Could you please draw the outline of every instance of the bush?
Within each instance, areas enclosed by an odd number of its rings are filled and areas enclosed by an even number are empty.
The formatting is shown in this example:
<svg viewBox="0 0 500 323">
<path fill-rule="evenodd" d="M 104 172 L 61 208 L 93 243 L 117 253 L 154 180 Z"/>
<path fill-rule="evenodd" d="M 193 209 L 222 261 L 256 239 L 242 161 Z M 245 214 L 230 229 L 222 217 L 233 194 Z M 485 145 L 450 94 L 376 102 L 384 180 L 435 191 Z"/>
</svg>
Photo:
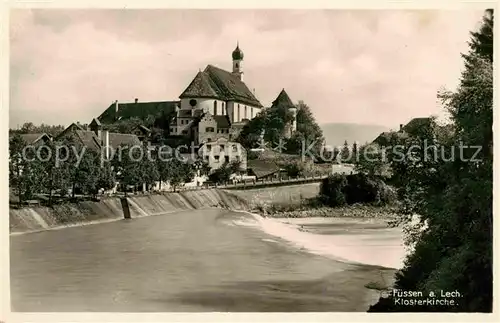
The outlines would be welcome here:
<svg viewBox="0 0 500 323">
<path fill-rule="evenodd" d="M 299 177 L 304 175 L 305 167 L 303 164 L 304 163 L 297 162 L 293 162 L 285 165 L 284 168 L 287 173 L 290 177 Z"/>
<path fill-rule="evenodd" d="M 345 175 L 339 174 L 335 174 L 323 180 L 320 187 L 320 200 L 327 205 L 334 207 L 347 204 L 364 203 L 371 203 L 383 205 L 393 203 L 396 199 L 396 193 L 380 179 L 362 174 Z"/>
<path fill-rule="evenodd" d="M 346 187 L 348 183 L 345 175 L 335 174 L 323 180 L 320 186 L 320 200 L 324 203 L 330 206 L 341 206 L 347 203 L 346 197 L 344 192 Z"/>
<path fill-rule="evenodd" d="M 220 184 L 225 184 L 223 183 L 229 182 L 232 172 L 230 165 L 226 164 L 224 164 L 219 168 L 214 170 L 208 177 L 209 181 Z"/>
</svg>

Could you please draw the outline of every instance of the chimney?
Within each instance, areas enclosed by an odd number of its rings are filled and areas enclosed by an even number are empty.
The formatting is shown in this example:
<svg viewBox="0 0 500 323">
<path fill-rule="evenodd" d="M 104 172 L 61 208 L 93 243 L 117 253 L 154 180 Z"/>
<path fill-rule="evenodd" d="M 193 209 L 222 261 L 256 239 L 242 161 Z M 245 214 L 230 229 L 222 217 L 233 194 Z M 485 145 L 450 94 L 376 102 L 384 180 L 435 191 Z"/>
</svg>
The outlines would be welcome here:
<svg viewBox="0 0 500 323">
<path fill-rule="evenodd" d="M 138 98 L 135 98 L 135 102 L 137 105 L 138 102 Z"/>
<path fill-rule="evenodd" d="M 98 139 L 99 140 L 101 140 L 102 137 L 101 136 L 102 125 L 101 124 L 98 120 L 99 119 L 94 118 L 89 126 L 90 130 L 94 132 Z"/>
<path fill-rule="evenodd" d="M 400 128 L 399 131 L 403 131 L 403 129 L 404 125 L 402 124 L 400 124 Z"/>
<path fill-rule="evenodd" d="M 105 150 L 106 161 L 107 160 L 109 160 L 109 132 L 108 130 L 104 130 L 103 133 L 103 146 Z"/>
<path fill-rule="evenodd" d="M 115 103 L 115 113 L 117 114 L 119 110 L 118 100 L 115 100 L 114 105 Z"/>
</svg>

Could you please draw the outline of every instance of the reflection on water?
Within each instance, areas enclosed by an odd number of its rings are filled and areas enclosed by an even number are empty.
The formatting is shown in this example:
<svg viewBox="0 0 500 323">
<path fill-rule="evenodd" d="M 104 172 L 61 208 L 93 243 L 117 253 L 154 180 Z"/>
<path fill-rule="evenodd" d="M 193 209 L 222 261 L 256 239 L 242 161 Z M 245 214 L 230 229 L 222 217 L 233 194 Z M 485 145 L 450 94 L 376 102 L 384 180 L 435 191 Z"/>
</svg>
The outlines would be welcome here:
<svg viewBox="0 0 500 323">
<path fill-rule="evenodd" d="M 48 232 L 11 236 L 11 298 L 14 311 L 98 311 L 102 312 L 119 311 L 125 312 L 206 311 L 365 311 L 374 298 L 373 292 L 363 286 L 371 282 L 390 283 L 394 271 L 386 268 L 345 263 L 311 253 L 325 254 L 324 240 L 314 240 L 308 245 L 305 241 L 314 237 L 333 237 L 327 224 L 306 226 L 306 230 L 327 230 L 318 234 L 299 231 L 288 224 L 257 219 L 245 214 L 215 209 L 208 209 L 135 219 Z M 330 253 L 339 251 L 330 244 Z M 293 232 L 308 236 L 296 236 Z"/>
</svg>

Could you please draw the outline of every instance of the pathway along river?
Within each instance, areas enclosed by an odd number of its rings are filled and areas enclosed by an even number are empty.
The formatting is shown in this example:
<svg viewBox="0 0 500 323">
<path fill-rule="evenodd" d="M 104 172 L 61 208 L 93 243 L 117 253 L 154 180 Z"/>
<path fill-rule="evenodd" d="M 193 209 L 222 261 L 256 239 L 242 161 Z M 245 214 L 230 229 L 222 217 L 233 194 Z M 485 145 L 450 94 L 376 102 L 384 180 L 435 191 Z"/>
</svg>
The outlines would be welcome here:
<svg viewBox="0 0 500 323">
<path fill-rule="evenodd" d="M 228 312 L 366 311 L 377 297 L 378 293 L 365 287 L 369 283 L 386 284 L 391 282 L 394 270 L 381 267 L 348 263 L 326 257 L 329 243 L 334 252 L 350 251 L 346 255 L 360 255 L 358 261 L 371 254 L 376 256 L 369 261 L 387 256 L 391 253 L 401 256 L 400 233 L 397 229 L 387 229 L 373 222 L 336 220 L 336 222 L 318 221 L 308 225 L 303 219 L 298 230 L 278 221 L 260 223 L 252 215 L 217 209 L 204 209 L 66 229 L 11 236 L 11 290 L 12 310 L 19 312 L 67 312 L 71 311 L 128 312 L 224 312 Z M 346 240 L 328 240 L 333 237 L 345 237 Z M 308 241 L 318 246 L 315 254 L 313 245 L 307 245 Z M 340 241 L 347 241 L 343 246 L 339 246 Z"/>
</svg>

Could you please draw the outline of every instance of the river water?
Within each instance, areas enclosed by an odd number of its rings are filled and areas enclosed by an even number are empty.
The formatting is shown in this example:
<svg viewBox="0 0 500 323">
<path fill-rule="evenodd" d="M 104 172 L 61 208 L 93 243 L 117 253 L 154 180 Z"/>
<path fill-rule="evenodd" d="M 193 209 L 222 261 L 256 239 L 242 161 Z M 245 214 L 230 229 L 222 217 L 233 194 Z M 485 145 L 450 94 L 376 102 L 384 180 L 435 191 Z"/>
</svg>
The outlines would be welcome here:
<svg viewBox="0 0 500 323">
<path fill-rule="evenodd" d="M 390 284 L 395 270 L 384 267 L 398 267 L 402 258 L 401 235 L 397 229 L 387 229 L 379 223 L 348 219 L 338 220 L 311 219 L 305 220 L 269 220 L 247 214 L 218 209 L 204 209 L 58 230 L 11 236 L 11 292 L 12 310 L 19 312 L 66 312 L 70 311 L 127 312 L 218 312 L 366 311 L 378 296 L 377 292 L 366 288 L 366 284 Z"/>
</svg>

